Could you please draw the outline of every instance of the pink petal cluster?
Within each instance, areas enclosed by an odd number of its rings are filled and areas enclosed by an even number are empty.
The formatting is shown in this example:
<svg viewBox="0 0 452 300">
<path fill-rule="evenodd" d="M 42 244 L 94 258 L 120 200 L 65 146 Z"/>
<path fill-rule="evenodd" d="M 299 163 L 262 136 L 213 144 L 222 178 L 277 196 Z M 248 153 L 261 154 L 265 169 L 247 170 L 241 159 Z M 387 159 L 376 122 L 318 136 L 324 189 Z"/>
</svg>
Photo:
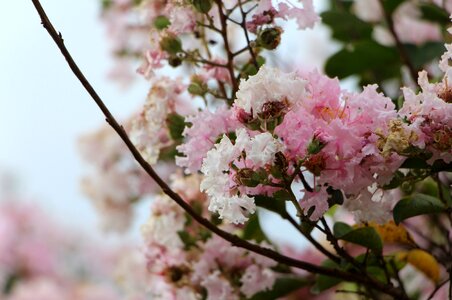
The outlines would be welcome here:
<svg viewBox="0 0 452 300">
<path fill-rule="evenodd" d="M 193 173 L 198 171 L 201 169 L 202 161 L 206 156 L 208 151 L 213 148 L 214 145 L 221 136 L 230 132 L 234 132 L 239 126 L 239 122 L 235 118 L 232 112 L 223 105 L 214 112 L 207 110 L 200 111 L 194 116 L 187 117 L 186 122 L 192 123 L 190 127 L 186 127 L 183 133 L 186 142 L 176 148 L 183 156 L 176 157 L 176 164 L 181 167 L 185 167 L 189 172 Z"/>
</svg>

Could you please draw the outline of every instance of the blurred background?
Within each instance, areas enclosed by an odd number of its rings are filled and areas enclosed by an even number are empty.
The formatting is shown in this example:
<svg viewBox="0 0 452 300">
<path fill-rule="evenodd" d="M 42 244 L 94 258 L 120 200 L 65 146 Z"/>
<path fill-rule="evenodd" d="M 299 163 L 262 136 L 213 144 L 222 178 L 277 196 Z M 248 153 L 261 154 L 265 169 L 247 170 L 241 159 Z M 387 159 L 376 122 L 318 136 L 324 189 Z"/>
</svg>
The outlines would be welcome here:
<svg viewBox="0 0 452 300">
<path fill-rule="evenodd" d="M 0 150 L 0 172 L 2 176 L 2 185 L 1 190 L 3 194 L 14 194 L 40 205 L 59 220 L 92 231 L 97 223 L 94 210 L 81 192 L 79 182 L 85 170 L 77 152 L 77 139 L 83 134 L 94 130 L 103 124 L 104 120 L 100 112 L 71 72 L 52 40 L 42 26 L 31 1 L 8 1 L 0 11 L 0 136 L 2 140 Z M 107 76 L 112 59 L 109 53 L 107 38 L 99 18 L 99 2 L 92 0 L 68 1 L 42 0 L 42 4 L 57 29 L 62 32 L 67 46 L 80 67 L 115 115 L 120 118 L 129 115 L 142 101 L 148 89 L 145 80 L 138 80 L 125 90 L 112 83 Z"/>
</svg>

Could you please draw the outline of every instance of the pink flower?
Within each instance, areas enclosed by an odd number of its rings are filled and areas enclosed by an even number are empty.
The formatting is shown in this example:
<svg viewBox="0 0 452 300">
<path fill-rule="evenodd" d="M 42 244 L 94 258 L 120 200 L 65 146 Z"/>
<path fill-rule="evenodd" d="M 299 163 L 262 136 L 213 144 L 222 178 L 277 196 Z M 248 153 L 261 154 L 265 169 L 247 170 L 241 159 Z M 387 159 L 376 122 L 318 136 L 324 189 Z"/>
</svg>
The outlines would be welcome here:
<svg viewBox="0 0 452 300">
<path fill-rule="evenodd" d="M 304 209 L 306 215 L 313 207 L 312 213 L 309 218 L 314 221 L 318 220 L 329 208 L 328 203 L 328 193 L 326 192 L 326 188 L 322 187 L 319 191 L 312 192 L 306 191 L 303 198 L 300 202 L 300 206 Z"/>
<path fill-rule="evenodd" d="M 207 153 L 214 145 L 222 134 L 232 132 L 240 125 L 233 115 L 231 111 L 224 106 L 222 106 L 213 113 L 208 110 L 202 111 L 191 117 L 187 117 L 186 121 L 192 123 L 191 127 L 185 127 L 183 134 L 186 139 L 185 143 L 177 147 L 177 150 L 184 155 L 176 157 L 176 164 L 182 167 L 186 167 L 189 172 L 193 173 L 200 170 L 203 159 L 205 158 Z"/>
</svg>

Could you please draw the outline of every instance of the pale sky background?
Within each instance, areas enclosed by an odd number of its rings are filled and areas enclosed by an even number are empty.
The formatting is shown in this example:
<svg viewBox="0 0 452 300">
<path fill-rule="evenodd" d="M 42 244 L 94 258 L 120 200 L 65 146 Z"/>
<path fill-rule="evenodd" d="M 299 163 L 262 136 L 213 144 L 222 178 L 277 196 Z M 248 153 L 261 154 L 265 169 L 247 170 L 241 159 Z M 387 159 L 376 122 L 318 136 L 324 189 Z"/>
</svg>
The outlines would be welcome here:
<svg viewBox="0 0 452 300">
<path fill-rule="evenodd" d="M 96 216 L 90 204 L 80 190 L 79 179 L 89 170 L 82 163 L 77 153 L 76 142 L 79 135 L 97 129 L 104 121 L 103 116 L 70 70 L 56 46 L 42 26 L 30 0 L 3 1 L 0 12 L 0 173 L 11 173 L 16 180 L 15 190 L 27 199 L 40 204 L 55 217 L 68 224 L 98 233 Z M 142 104 L 147 91 L 147 83 L 140 78 L 127 90 L 122 90 L 106 77 L 112 63 L 104 30 L 99 18 L 99 0 L 41 0 L 42 4 L 54 25 L 63 35 L 66 45 L 81 69 L 117 118 L 125 117 Z M 332 51 L 331 44 L 326 43 L 327 31 L 320 29 L 301 33 L 289 33 L 284 37 L 289 45 L 283 52 L 290 56 L 300 41 L 309 47 L 297 50 L 306 67 L 321 66 L 322 58 Z M 292 234 L 291 228 L 280 227 L 278 216 L 265 224 L 275 238 L 291 239 Z M 147 204 L 142 206 L 131 236 L 138 236 L 138 224 L 142 223 L 147 214 Z"/>
</svg>

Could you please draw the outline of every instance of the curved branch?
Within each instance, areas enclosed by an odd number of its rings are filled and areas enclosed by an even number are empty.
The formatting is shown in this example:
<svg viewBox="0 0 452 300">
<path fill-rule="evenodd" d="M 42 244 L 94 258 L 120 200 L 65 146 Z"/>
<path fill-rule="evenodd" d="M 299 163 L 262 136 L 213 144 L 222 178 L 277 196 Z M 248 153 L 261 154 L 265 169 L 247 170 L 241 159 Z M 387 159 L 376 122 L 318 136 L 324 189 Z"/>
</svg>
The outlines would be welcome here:
<svg viewBox="0 0 452 300">
<path fill-rule="evenodd" d="M 38 0 L 32 0 L 33 3 L 41 19 L 42 24 L 54 41 L 64 57 L 72 71 L 103 113 L 108 123 L 117 133 L 124 142 L 136 160 L 152 179 L 159 185 L 163 192 L 172 199 L 194 219 L 200 224 L 209 230 L 221 237 L 235 246 L 240 247 L 274 260 L 288 266 L 302 269 L 312 273 L 325 275 L 345 280 L 359 283 L 379 290 L 398 299 L 408 299 L 403 295 L 393 285 L 386 285 L 369 277 L 365 277 L 361 275 L 336 269 L 326 268 L 288 257 L 268 248 L 265 248 L 242 239 L 237 236 L 222 230 L 205 218 L 195 212 L 191 206 L 187 203 L 165 183 L 141 155 L 137 149 L 132 143 L 123 127 L 119 124 L 76 64 L 71 55 L 65 46 L 61 33 L 57 32 L 47 16 L 43 8 Z"/>
</svg>

